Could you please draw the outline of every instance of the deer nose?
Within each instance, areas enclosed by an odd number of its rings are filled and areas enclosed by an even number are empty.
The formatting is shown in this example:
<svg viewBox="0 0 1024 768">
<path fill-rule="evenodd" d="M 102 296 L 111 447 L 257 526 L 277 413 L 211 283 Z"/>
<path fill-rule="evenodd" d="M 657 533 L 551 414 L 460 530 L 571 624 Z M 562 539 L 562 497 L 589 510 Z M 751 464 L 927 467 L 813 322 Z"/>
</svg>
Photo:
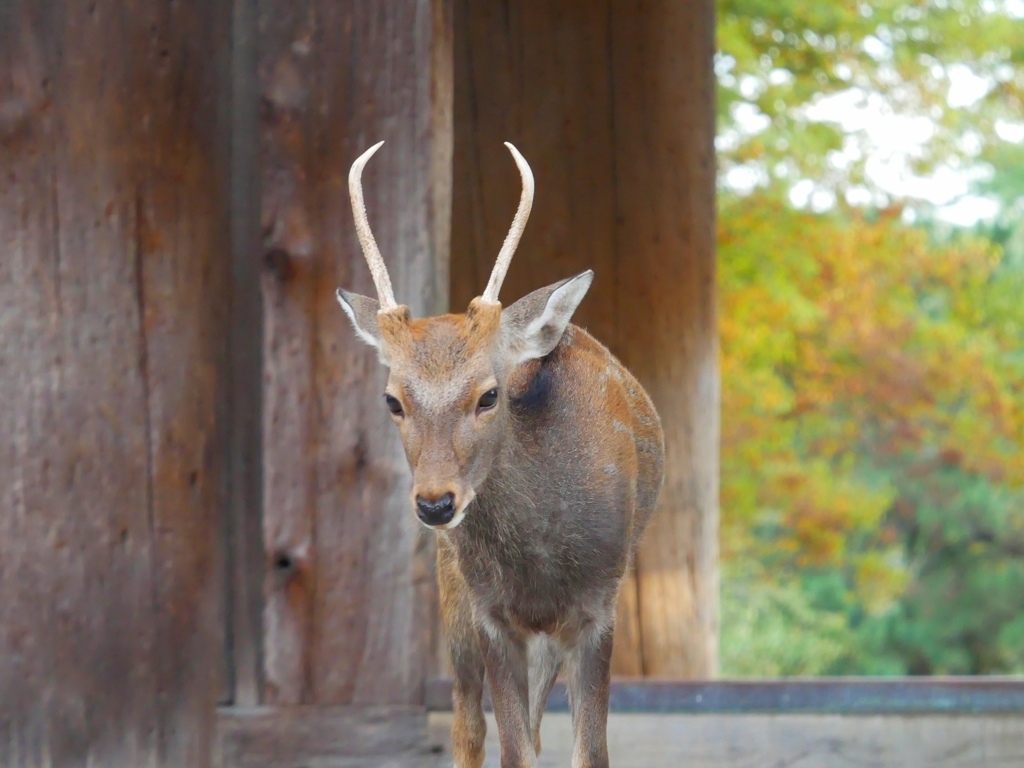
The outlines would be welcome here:
<svg viewBox="0 0 1024 768">
<path fill-rule="evenodd" d="M 420 496 L 416 497 L 417 514 L 420 520 L 429 526 L 440 526 L 451 522 L 455 515 L 454 494 L 447 493 L 437 499 L 430 499 Z"/>
</svg>

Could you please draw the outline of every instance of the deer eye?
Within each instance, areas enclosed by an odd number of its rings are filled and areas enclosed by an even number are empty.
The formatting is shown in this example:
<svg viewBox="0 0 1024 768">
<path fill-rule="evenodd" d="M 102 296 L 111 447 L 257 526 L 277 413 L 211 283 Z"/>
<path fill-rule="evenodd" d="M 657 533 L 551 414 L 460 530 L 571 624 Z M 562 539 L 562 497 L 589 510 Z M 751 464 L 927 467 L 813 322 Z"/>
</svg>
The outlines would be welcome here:
<svg viewBox="0 0 1024 768">
<path fill-rule="evenodd" d="M 495 406 L 497 402 L 498 392 L 496 388 L 492 388 L 483 394 L 478 401 L 478 409 L 482 411 L 489 410 Z"/>
<path fill-rule="evenodd" d="M 403 409 L 400 401 L 396 398 L 388 394 L 385 394 L 385 401 L 390 411 L 393 415 L 400 416 L 403 414 Z"/>
</svg>

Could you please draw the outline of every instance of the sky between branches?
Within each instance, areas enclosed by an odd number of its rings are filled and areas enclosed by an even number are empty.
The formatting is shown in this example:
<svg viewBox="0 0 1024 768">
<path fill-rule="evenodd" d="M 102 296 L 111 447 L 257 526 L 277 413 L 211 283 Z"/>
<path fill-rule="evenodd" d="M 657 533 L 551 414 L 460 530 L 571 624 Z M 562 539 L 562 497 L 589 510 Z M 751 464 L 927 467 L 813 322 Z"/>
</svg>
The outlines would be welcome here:
<svg viewBox="0 0 1024 768">
<path fill-rule="evenodd" d="M 908 219 L 927 211 L 946 221 L 966 225 L 993 217 L 1015 202 L 993 179 L 1014 170 L 1006 166 L 1024 161 L 1024 53 L 1024 0 L 922 0 L 861 3 L 796 0 L 720 0 L 717 72 L 719 84 L 719 150 L 722 190 L 743 194 L 759 187 L 775 189 L 797 207 L 826 210 L 840 201 L 857 206 L 903 205 Z"/>
</svg>

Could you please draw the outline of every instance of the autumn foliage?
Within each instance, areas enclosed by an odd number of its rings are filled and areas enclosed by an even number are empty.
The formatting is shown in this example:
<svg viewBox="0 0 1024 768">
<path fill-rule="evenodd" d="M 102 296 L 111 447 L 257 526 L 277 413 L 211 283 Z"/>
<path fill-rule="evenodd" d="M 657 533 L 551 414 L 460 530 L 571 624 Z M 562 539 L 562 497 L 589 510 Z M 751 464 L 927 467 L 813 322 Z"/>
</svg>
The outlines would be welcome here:
<svg viewBox="0 0 1024 768">
<path fill-rule="evenodd" d="M 716 0 L 719 200 L 718 241 L 722 386 L 721 547 L 723 557 L 721 655 L 722 675 L 915 674 L 1024 672 L 1024 11 L 1017 0 L 775 0 Z M 967 193 L 984 196 L 999 215 L 968 230 L 940 223 L 936 210 Z"/>
<path fill-rule="evenodd" d="M 820 215 L 796 209 L 766 194 L 721 199 L 719 235 L 723 409 L 722 436 L 722 549 L 724 559 L 723 672 L 729 674 L 918 673 L 983 673 L 1024 669 L 1024 406 L 1024 270 L 988 237 L 961 235 L 938 243 L 926 228 L 903 225 L 897 211 L 870 214 L 847 208 Z"/>
</svg>

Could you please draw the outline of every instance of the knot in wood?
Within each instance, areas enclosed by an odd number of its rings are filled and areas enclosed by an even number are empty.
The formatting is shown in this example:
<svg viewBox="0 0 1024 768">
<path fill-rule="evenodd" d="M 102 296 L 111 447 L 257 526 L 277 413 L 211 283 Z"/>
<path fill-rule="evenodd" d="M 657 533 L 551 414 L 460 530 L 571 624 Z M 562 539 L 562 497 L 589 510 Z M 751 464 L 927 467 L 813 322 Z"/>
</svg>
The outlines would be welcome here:
<svg viewBox="0 0 1024 768">
<path fill-rule="evenodd" d="M 288 251 L 282 248 L 274 248 L 267 251 L 264 255 L 264 267 L 269 274 L 279 282 L 284 283 L 289 281 L 294 278 L 296 271 L 296 266 L 294 261 Z"/>
<path fill-rule="evenodd" d="M 0 94 L 0 140 L 7 141 L 12 140 L 26 129 L 31 117 L 32 105 L 20 94 L 15 93 L 7 96 Z"/>
<path fill-rule="evenodd" d="M 288 584 L 300 576 L 303 569 L 303 559 L 300 554 L 284 549 L 278 549 L 273 552 L 270 559 L 270 564 L 274 578 L 281 585 Z"/>
</svg>

